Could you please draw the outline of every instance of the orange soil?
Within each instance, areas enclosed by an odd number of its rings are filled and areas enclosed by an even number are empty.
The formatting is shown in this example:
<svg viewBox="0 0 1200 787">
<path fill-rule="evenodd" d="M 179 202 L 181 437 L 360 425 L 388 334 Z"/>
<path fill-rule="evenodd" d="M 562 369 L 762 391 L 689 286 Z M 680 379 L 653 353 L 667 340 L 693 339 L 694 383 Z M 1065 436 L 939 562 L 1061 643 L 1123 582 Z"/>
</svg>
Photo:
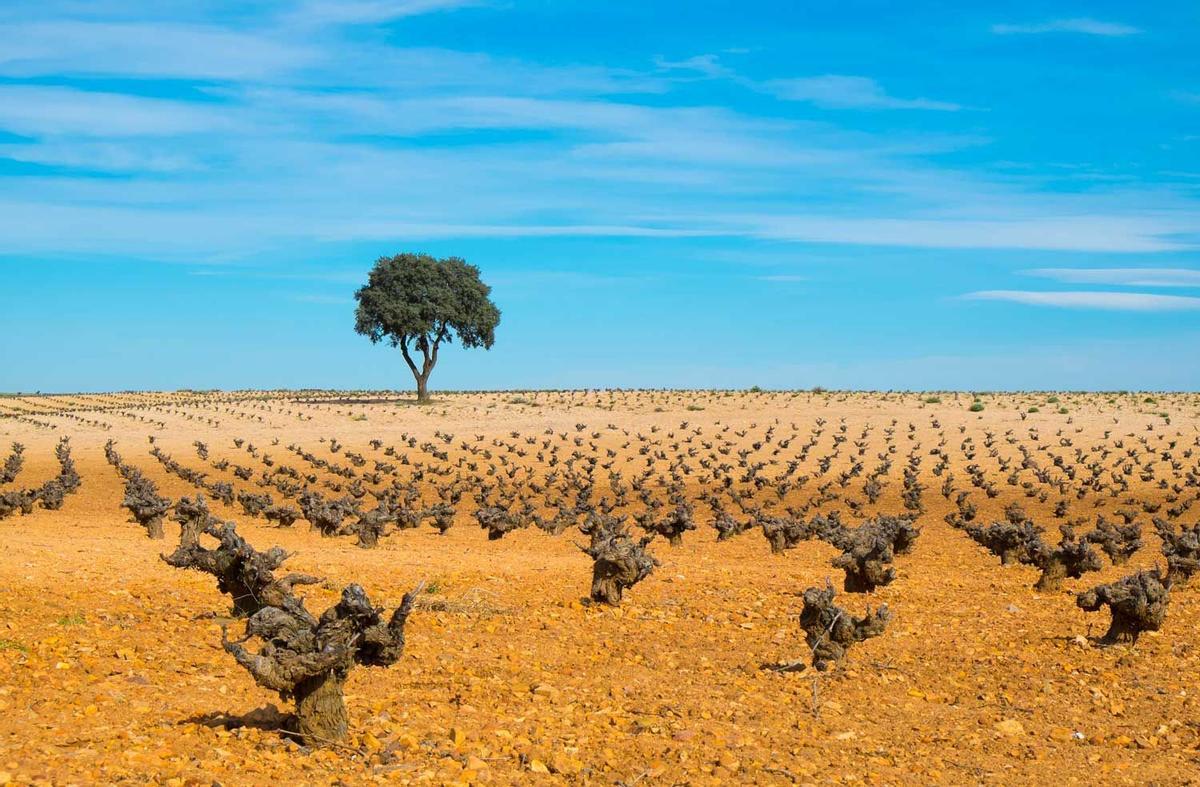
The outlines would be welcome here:
<svg viewBox="0 0 1200 787">
<path fill-rule="evenodd" d="M 58 429 L 0 419 L 0 456 L 13 439 L 27 444 L 27 467 L 14 486 L 33 486 L 57 472 L 52 449 L 57 436 L 70 435 L 84 486 L 62 508 L 0 522 L 0 783 L 336 784 L 399 783 L 789 784 L 794 783 L 1192 783 L 1200 772 L 1198 591 L 1173 591 L 1167 625 L 1130 648 L 1095 649 L 1077 637 L 1102 632 L 1109 616 L 1078 611 L 1071 593 L 1162 560 L 1146 515 L 1146 543 L 1130 566 L 1089 575 L 1054 594 L 1035 594 L 1031 567 L 1005 567 L 941 519 L 951 509 L 930 472 L 940 421 L 960 487 L 967 483 L 959 441 L 973 435 L 983 465 L 1004 493 L 993 501 L 974 494 L 985 522 L 1015 498 L 1053 533 L 1049 509 L 1008 486 L 983 449 L 984 430 L 1013 433 L 1026 446 L 1031 425 L 1059 452 L 1057 431 L 1080 446 L 1177 439 L 1177 457 L 1197 438 L 1197 397 L 1062 397 L 1069 416 L 1039 395 L 987 397 L 984 413 L 968 413 L 969 396 L 925 405 L 919 396 L 644 394 L 620 396 L 609 411 L 602 396 L 527 395 L 538 407 L 508 395 L 456 395 L 433 407 L 268 403 L 275 411 L 233 404 L 74 413 L 111 425 L 110 431 L 53 414 L 57 407 L 132 401 L 137 397 L 0 400 L 0 413 L 25 413 Z M 350 581 L 390 608 L 422 578 L 431 586 L 409 623 L 406 656 L 390 669 L 357 668 L 347 685 L 352 731 L 344 747 L 311 752 L 254 725 L 227 730 L 213 719 L 282 704 L 221 651 L 218 622 L 202 614 L 228 609 L 211 576 L 171 569 L 158 556 L 172 547 L 178 528 L 168 522 L 166 542 L 151 542 L 119 507 L 123 486 L 101 451 L 106 438 L 172 497 L 195 492 L 146 454 L 148 433 L 181 463 L 202 469 L 190 443 L 201 438 L 220 457 L 253 464 L 231 441 L 243 436 L 297 469 L 307 467 L 283 448 L 289 441 L 336 461 L 319 438 L 332 436 L 371 459 L 370 438 L 399 446 L 401 431 L 428 440 L 438 428 L 463 439 L 574 430 L 575 423 L 663 434 L 685 421 L 711 435 L 721 427 L 796 423 L 801 443 L 819 416 L 831 424 L 805 468 L 829 450 L 832 427 L 845 417 L 852 442 L 865 423 L 875 424 L 866 469 L 883 449 L 882 431 L 897 420 L 890 509 L 898 512 L 899 471 L 911 447 L 906 425 L 916 424 L 928 509 L 914 554 L 898 559 L 899 579 L 870 597 L 839 593 L 837 602 L 854 612 L 886 602 L 895 616 L 884 635 L 856 646 L 833 673 L 774 673 L 761 665 L 809 656 L 797 621 L 803 589 L 840 575 L 828 566 L 835 550 L 816 541 L 774 557 L 757 531 L 719 544 L 700 506 L 701 528 L 676 549 L 659 540 L 651 548 L 663 564 L 616 609 L 587 606 L 591 561 L 576 548 L 573 532 L 555 539 L 531 528 L 490 543 L 471 518 L 469 497 L 447 537 L 427 527 L 390 535 L 371 551 L 310 533 L 304 520 L 283 531 L 214 503 L 261 550 L 277 543 L 296 553 L 285 568 L 328 577 L 327 584 L 306 590 L 309 608 L 322 611 Z M 1072 502 L 1072 515 L 1120 505 L 1107 497 Z M 1139 501 L 1164 495 L 1133 477 Z M 1018 410 L 1039 403 L 1042 410 L 1022 422 Z M 151 413 L 166 429 L 135 420 Z M 997 440 L 1004 456 L 1016 447 Z"/>
</svg>

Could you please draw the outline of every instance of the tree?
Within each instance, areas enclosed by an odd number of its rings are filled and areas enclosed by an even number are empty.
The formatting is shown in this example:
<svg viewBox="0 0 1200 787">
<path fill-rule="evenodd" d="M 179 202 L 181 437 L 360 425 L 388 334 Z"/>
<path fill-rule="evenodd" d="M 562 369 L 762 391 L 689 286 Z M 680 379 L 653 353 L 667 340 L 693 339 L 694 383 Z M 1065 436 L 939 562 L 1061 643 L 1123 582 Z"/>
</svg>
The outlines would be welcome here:
<svg viewBox="0 0 1200 787">
<path fill-rule="evenodd" d="M 478 268 L 457 257 L 438 259 L 426 254 L 405 253 L 378 259 L 369 275 L 368 283 L 357 291 L 356 332 L 369 337 L 374 344 L 384 340 L 399 348 L 416 381 L 418 402 L 428 401 L 427 381 L 437 362 L 440 345 L 453 342 L 455 335 L 464 348 L 482 347 L 489 350 L 494 342 L 494 331 L 500 320 L 500 312 L 489 297 L 492 288 L 482 282 Z M 420 366 L 413 358 L 418 351 L 421 355 Z"/>
</svg>

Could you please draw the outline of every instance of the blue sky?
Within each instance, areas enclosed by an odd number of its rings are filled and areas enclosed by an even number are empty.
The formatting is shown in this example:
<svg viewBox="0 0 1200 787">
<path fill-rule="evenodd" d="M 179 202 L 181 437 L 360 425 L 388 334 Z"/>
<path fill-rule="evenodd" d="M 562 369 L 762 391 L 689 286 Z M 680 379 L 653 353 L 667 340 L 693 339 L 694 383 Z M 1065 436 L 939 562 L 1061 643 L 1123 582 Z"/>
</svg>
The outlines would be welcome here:
<svg viewBox="0 0 1200 787">
<path fill-rule="evenodd" d="M 431 384 L 436 388 L 598 387 L 602 386 L 1198 389 L 1200 326 L 1200 7 L 1190 3 L 703 2 L 383 0 L 137 3 L 126 0 L 9 0 L 0 7 L 0 359 L 0 391 L 198 387 L 409 387 L 412 382 L 398 353 L 353 334 L 353 292 L 376 257 L 405 250 L 463 256 L 481 268 L 504 315 L 493 351 L 445 354 Z"/>
</svg>

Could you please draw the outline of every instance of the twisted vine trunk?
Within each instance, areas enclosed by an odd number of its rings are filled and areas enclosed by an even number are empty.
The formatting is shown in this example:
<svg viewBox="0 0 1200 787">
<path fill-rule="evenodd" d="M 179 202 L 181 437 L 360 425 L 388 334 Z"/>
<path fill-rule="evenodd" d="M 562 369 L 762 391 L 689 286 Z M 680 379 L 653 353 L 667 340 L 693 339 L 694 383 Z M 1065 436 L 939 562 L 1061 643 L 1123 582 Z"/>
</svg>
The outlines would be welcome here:
<svg viewBox="0 0 1200 787">
<path fill-rule="evenodd" d="M 625 572 L 620 566 L 612 562 L 600 560 L 594 564 L 591 594 L 591 599 L 613 606 L 618 606 L 622 598 L 623 590 L 622 578 Z"/>
<path fill-rule="evenodd" d="M 145 527 L 148 537 L 152 539 L 161 539 L 165 538 L 163 519 L 162 515 L 151 519 L 145 523 Z"/>
<path fill-rule="evenodd" d="M 338 675 L 335 669 L 307 678 L 296 685 L 294 691 L 296 706 L 295 732 L 304 740 L 319 744 L 340 741 L 346 737 L 348 729 L 348 715 L 344 700 L 343 690 L 345 677 Z"/>
<path fill-rule="evenodd" d="M 1051 557 L 1044 567 L 1041 575 L 1034 586 L 1036 590 L 1043 592 L 1052 592 L 1060 589 L 1063 581 L 1067 576 L 1067 569 L 1064 563 L 1059 559 Z"/>
</svg>

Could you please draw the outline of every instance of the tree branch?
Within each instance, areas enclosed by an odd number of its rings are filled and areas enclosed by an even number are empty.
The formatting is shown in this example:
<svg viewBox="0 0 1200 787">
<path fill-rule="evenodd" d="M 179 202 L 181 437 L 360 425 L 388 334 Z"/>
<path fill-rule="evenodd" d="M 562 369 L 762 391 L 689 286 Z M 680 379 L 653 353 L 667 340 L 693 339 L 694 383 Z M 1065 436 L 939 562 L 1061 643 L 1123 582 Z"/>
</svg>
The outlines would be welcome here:
<svg viewBox="0 0 1200 787">
<path fill-rule="evenodd" d="M 399 344 L 402 354 L 414 377 L 418 377 L 420 373 L 415 363 L 410 354 L 408 347 L 408 337 L 404 337 L 400 339 Z"/>
</svg>

